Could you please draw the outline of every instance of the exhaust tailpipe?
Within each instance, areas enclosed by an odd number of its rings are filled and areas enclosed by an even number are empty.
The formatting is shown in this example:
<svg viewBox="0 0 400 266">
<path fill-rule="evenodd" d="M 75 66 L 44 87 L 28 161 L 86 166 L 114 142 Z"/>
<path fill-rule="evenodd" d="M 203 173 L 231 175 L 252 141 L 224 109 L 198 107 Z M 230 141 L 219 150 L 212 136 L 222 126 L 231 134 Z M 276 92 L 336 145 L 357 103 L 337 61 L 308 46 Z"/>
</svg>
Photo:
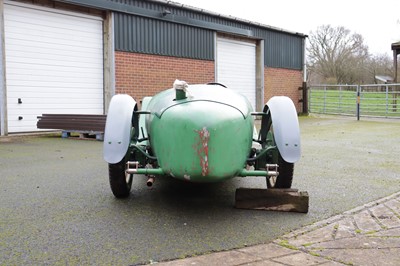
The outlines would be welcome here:
<svg viewBox="0 0 400 266">
<path fill-rule="evenodd" d="M 147 181 L 147 186 L 150 187 L 153 185 L 154 181 L 154 177 L 149 177 Z"/>
</svg>

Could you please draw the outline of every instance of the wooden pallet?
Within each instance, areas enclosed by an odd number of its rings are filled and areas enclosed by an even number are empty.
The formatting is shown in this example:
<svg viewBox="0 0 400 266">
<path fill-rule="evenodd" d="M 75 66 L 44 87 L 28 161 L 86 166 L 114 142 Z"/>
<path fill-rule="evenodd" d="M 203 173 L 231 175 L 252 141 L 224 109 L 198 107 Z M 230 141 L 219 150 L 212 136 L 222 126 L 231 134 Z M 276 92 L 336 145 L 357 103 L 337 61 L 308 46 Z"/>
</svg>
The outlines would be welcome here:
<svg viewBox="0 0 400 266">
<path fill-rule="evenodd" d="M 83 139 L 88 138 L 95 138 L 98 140 L 104 140 L 104 134 L 106 118 L 106 115 L 99 115 L 77 114 L 43 114 L 40 116 L 38 116 L 37 128 L 42 129 L 58 129 L 62 130 L 62 138 L 68 138 L 74 136 L 70 133 L 75 133 L 79 134 L 79 138 Z"/>
<path fill-rule="evenodd" d="M 92 132 L 86 131 L 72 130 L 68 130 L 70 131 L 63 130 L 61 136 L 63 138 L 70 138 L 89 139 L 95 139 L 101 141 L 105 140 L 104 139 L 104 133 L 102 132 Z"/>
<path fill-rule="evenodd" d="M 235 199 L 235 208 L 262 210 L 277 211 L 294 212 L 307 213 L 309 206 L 309 196 L 307 192 L 300 192 L 296 189 L 267 189 L 245 188 L 240 188 L 236 190 Z"/>
</svg>

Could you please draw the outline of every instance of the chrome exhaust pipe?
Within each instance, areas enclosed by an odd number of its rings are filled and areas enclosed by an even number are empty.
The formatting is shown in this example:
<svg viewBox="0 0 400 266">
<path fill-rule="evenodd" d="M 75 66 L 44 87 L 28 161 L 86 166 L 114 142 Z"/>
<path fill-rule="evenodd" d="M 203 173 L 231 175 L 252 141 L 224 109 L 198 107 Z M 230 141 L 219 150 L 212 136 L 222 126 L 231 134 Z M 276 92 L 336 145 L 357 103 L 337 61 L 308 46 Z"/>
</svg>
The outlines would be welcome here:
<svg viewBox="0 0 400 266">
<path fill-rule="evenodd" d="M 149 177 L 146 184 L 147 184 L 148 187 L 152 187 L 152 186 L 154 182 L 154 177 Z"/>
</svg>

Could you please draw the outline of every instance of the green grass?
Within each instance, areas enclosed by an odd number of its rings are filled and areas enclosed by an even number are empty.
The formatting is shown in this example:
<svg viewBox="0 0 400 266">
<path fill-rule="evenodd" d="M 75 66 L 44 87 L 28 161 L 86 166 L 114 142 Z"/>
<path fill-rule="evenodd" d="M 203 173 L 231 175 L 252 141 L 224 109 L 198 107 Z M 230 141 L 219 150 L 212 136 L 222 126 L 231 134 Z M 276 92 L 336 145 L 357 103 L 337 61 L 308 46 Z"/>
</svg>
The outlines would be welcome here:
<svg viewBox="0 0 400 266">
<path fill-rule="evenodd" d="M 344 90 L 340 91 L 336 89 L 329 89 L 325 90 L 309 90 L 309 111 L 312 113 L 339 114 L 352 115 L 357 115 L 357 96 L 355 91 L 348 91 Z M 360 96 L 360 115 L 371 116 L 400 117 L 400 93 L 388 93 L 386 96 L 386 92 L 362 92 Z"/>
<path fill-rule="evenodd" d="M 298 248 L 296 246 L 289 244 L 288 240 L 281 240 L 279 243 L 280 246 L 283 247 L 294 250 L 298 250 Z"/>
</svg>

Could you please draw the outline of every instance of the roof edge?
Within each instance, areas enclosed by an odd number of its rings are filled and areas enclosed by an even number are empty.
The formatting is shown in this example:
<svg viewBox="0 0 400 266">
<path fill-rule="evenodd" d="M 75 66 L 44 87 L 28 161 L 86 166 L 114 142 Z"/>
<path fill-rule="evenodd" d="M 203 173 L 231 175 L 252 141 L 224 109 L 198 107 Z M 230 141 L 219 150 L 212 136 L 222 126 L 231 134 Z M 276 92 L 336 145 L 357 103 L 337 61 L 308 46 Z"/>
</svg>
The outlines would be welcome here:
<svg viewBox="0 0 400 266">
<path fill-rule="evenodd" d="M 188 23 L 188 19 L 184 17 L 179 18 L 175 16 L 177 19 L 171 21 L 165 18 L 156 16 L 155 12 L 149 10 L 145 12 L 150 14 L 141 14 L 129 11 L 126 4 L 122 4 L 117 2 L 93 0 L 56 0 L 54 1 L 62 2 L 104 10 L 108 10 L 116 12 L 135 14 L 141 16 L 148 16 L 150 17 L 177 23 L 189 24 L 205 28 L 210 24 L 216 24 L 214 23 L 207 23 L 207 24 L 199 22 L 195 23 Z M 278 32 L 280 32 L 305 38 L 309 37 L 302 33 L 287 30 L 280 28 L 267 25 L 260 23 L 247 20 L 228 15 L 221 14 L 211 11 L 179 3 L 174 1 L 164 0 L 145 0 L 147 1 L 162 4 L 168 6 L 175 7 L 208 15 L 242 23 Z M 232 29 L 233 27 L 220 24 L 220 26 L 215 25 L 210 29 L 219 30 L 227 33 L 231 32 L 235 33 L 239 30 L 238 34 L 246 36 L 252 37 L 252 31 L 241 29 Z M 143 8 L 133 8 L 138 10 Z M 190 21 L 194 21 L 194 19 L 190 19 Z"/>
<path fill-rule="evenodd" d="M 152 2 L 160 3 L 172 6 L 189 10 L 209 15 L 218 17 L 235 21 L 245 23 L 251 25 L 260 27 L 272 30 L 286 33 L 299 36 L 306 38 L 308 37 L 308 35 L 301 33 L 288 30 L 282 28 L 276 27 L 269 25 L 244 19 L 240 18 L 234 16 L 221 14 L 216 12 L 205 9 L 199 8 L 173 1 L 165 0 L 146 0 Z"/>
</svg>

